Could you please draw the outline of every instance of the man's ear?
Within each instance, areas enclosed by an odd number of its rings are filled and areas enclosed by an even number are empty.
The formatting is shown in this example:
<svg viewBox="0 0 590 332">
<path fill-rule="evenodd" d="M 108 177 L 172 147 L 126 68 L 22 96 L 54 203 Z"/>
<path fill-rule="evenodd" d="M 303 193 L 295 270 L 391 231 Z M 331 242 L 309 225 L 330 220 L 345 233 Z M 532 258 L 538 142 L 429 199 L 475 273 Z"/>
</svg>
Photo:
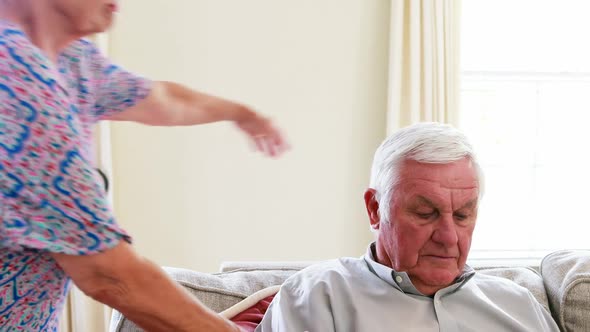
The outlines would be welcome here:
<svg viewBox="0 0 590 332">
<path fill-rule="evenodd" d="M 380 226 L 379 203 L 376 198 L 376 190 L 371 188 L 370 188 L 365 191 L 364 196 L 365 204 L 370 221 L 371 229 L 378 230 Z"/>
</svg>

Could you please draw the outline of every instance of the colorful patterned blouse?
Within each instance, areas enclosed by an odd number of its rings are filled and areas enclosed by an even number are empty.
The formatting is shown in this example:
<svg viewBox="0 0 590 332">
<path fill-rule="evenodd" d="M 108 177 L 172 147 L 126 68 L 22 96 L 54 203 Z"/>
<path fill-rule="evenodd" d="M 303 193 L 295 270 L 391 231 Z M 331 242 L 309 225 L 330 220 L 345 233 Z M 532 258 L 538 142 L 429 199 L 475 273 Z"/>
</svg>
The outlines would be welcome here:
<svg viewBox="0 0 590 332">
<path fill-rule="evenodd" d="M 102 56 L 93 44 L 80 40 L 69 46 L 60 56 L 57 65 L 50 61 L 38 48 L 33 45 L 22 30 L 7 22 L 0 21 L 0 316 L 0 331 L 57 331 L 58 322 L 69 288 L 69 279 L 48 253 L 62 253 L 72 255 L 86 255 L 98 253 L 113 247 L 122 239 L 129 241 L 129 237 L 115 222 L 99 178 L 92 165 L 92 128 L 95 123 L 133 105 L 149 93 L 149 82 L 119 68 Z"/>
</svg>

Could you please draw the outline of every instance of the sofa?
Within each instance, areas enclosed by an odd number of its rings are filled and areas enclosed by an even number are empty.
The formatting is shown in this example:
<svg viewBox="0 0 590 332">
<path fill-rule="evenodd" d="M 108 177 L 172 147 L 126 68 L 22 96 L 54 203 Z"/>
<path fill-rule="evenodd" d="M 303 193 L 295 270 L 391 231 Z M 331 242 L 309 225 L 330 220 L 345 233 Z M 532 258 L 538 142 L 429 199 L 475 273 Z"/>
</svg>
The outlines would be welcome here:
<svg viewBox="0 0 590 332">
<path fill-rule="evenodd" d="M 590 251 L 580 250 L 564 250 L 552 253 L 545 257 L 539 267 L 476 267 L 477 272 L 509 279 L 530 290 L 539 302 L 550 312 L 562 331 L 590 332 Z M 222 264 L 221 272 L 213 274 L 203 273 L 177 268 L 164 268 L 173 278 L 211 309 L 220 312 L 244 302 L 253 294 L 272 286 L 280 285 L 290 276 L 310 264 L 310 262 L 240 262 Z M 137 332 L 142 330 L 115 310 L 112 316 L 110 332 Z"/>
</svg>

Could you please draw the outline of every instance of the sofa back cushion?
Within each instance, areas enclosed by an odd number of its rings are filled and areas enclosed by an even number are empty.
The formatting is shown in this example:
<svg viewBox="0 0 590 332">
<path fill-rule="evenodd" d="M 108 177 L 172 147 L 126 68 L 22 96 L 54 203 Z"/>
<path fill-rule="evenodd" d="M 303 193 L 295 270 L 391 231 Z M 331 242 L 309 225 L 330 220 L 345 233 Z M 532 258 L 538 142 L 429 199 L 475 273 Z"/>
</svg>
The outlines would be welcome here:
<svg viewBox="0 0 590 332">
<path fill-rule="evenodd" d="M 554 317 L 562 331 L 590 331 L 590 251 L 573 251 L 572 250 L 555 252 L 545 257 L 541 265 L 541 271 Z"/>
</svg>

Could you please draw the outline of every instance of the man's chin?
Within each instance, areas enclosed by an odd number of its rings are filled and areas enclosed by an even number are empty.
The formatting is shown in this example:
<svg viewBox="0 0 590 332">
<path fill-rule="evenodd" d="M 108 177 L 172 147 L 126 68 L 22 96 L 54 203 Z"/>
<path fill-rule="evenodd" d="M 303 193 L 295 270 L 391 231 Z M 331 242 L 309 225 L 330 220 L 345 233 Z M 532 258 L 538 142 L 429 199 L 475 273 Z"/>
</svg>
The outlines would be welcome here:
<svg viewBox="0 0 590 332">
<path fill-rule="evenodd" d="M 454 283 L 454 282 L 460 274 L 456 269 L 451 270 L 442 268 L 434 268 L 429 271 L 425 273 L 422 279 L 425 283 L 433 286 L 437 286 L 443 288 L 449 286 Z"/>
</svg>

